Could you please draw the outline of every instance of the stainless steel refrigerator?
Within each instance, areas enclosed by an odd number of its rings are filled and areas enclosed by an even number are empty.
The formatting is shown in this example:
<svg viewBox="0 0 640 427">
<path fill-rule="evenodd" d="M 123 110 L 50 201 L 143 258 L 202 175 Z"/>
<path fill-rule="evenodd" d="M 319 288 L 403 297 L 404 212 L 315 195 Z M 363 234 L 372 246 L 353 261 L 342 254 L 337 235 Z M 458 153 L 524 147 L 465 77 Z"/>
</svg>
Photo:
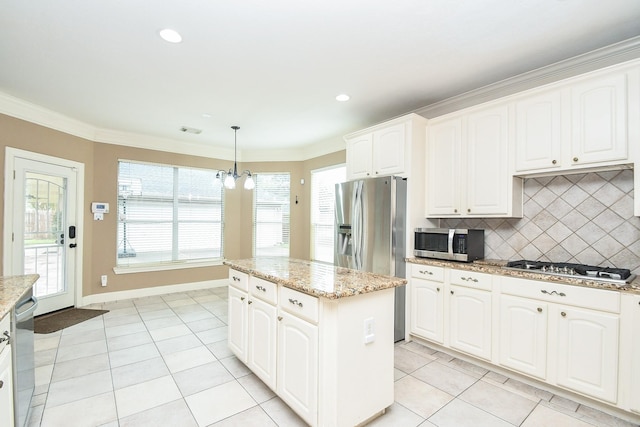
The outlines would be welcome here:
<svg viewBox="0 0 640 427">
<path fill-rule="evenodd" d="M 399 177 L 379 177 L 336 184 L 335 194 L 336 200 L 335 218 L 336 224 L 334 265 L 375 273 L 405 278 L 406 218 L 407 180 Z M 396 342 L 405 338 L 405 286 L 395 288 L 395 305 L 394 338 Z"/>
</svg>

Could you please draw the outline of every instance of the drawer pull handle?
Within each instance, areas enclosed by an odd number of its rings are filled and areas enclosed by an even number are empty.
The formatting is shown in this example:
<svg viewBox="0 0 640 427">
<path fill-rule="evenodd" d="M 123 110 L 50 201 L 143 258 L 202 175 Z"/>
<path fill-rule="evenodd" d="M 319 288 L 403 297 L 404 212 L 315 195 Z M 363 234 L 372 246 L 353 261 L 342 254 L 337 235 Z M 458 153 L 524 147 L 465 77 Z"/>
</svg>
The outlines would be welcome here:
<svg viewBox="0 0 640 427">
<path fill-rule="evenodd" d="M 541 307 L 538 307 L 537 310 L 540 314 L 543 310 Z"/>
<path fill-rule="evenodd" d="M 461 280 L 465 281 L 469 281 L 477 283 L 478 281 L 479 280 L 471 277 L 462 277 Z"/>
<path fill-rule="evenodd" d="M 289 302 L 295 305 L 296 305 L 301 308 L 303 307 L 303 303 L 291 298 L 289 298 Z"/>
<path fill-rule="evenodd" d="M 541 293 L 549 295 L 558 295 L 565 298 L 566 294 L 562 292 L 558 292 L 554 290 L 554 291 L 549 292 L 549 291 L 543 289 L 542 291 L 541 289 Z"/>
<path fill-rule="evenodd" d="M 421 271 L 423 270 L 419 271 L 419 273 L 424 274 L 433 275 L 433 272 L 429 271 Z"/>
<path fill-rule="evenodd" d="M 256 289 L 261 291 L 266 292 L 266 288 L 260 285 L 256 285 Z"/>
<path fill-rule="evenodd" d="M 244 296 L 240 298 L 242 302 L 243 301 L 245 300 L 245 297 Z"/>
<path fill-rule="evenodd" d="M 254 301 L 250 300 L 249 299 L 248 304 L 252 304 L 252 302 Z"/>
<path fill-rule="evenodd" d="M 561 316 L 564 317 L 566 317 L 567 313 L 566 315 L 566 312 L 561 312 Z"/>
<path fill-rule="evenodd" d="M 238 278 L 240 277 L 234 276 L 232 277 L 233 281 L 239 281 L 242 279 Z"/>
<path fill-rule="evenodd" d="M 7 342 L 8 345 L 10 341 L 10 335 L 8 331 L 4 331 L 3 333 L 3 337 L 0 337 L 0 343 Z"/>
</svg>

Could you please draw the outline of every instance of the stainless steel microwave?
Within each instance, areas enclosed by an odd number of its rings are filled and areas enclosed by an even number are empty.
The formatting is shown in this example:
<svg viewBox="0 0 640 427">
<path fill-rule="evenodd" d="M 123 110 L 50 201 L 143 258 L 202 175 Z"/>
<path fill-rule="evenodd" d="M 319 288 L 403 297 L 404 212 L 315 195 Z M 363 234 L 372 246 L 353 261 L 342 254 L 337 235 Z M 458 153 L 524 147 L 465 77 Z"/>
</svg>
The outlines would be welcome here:
<svg viewBox="0 0 640 427">
<path fill-rule="evenodd" d="M 430 258 L 468 262 L 484 258 L 484 229 L 456 229 L 434 228 L 415 228 L 414 253 L 415 257 Z"/>
</svg>

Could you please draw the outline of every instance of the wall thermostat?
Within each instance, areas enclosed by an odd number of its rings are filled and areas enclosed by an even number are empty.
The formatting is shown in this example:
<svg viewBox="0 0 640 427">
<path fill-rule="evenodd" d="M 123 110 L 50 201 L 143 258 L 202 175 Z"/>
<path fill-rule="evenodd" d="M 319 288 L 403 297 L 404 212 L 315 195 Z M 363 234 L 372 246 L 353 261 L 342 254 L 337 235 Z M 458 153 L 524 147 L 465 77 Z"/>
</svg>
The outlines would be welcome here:
<svg viewBox="0 0 640 427">
<path fill-rule="evenodd" d="M 91 210 L 94 215 L 94 220 L 99 221 L 104 220 L 104 215 L 105 213 L 109 213 L 109 204 L 104 202 L 92 202 L 91 209 Z"/>
</svg>

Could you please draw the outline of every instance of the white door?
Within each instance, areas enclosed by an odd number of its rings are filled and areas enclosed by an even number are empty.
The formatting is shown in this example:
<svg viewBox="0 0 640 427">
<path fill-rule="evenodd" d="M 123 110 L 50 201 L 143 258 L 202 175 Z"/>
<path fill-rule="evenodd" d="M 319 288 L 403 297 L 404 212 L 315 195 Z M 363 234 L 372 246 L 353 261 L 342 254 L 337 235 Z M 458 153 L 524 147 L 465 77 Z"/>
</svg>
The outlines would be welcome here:
<svg viewBox="0 0 640 427">
<path fill-rule="evenodd" d="M 34 294 L 39 300 L 37 315 L 76 305 L 76 289 L 77 277 L 81 276 L 78 266 L 81 262 L 81 232 L 79 222 L 78 176 L 83 171 L 76 166 L 68 166 L 71 162 L 16 150 L 7 149 L 5 199 L 10 202 L 6 204 L 5 211 L 5 255 L 4 275 L 39 274 L 40 277 L 33 287 Z"/>
</svg>

